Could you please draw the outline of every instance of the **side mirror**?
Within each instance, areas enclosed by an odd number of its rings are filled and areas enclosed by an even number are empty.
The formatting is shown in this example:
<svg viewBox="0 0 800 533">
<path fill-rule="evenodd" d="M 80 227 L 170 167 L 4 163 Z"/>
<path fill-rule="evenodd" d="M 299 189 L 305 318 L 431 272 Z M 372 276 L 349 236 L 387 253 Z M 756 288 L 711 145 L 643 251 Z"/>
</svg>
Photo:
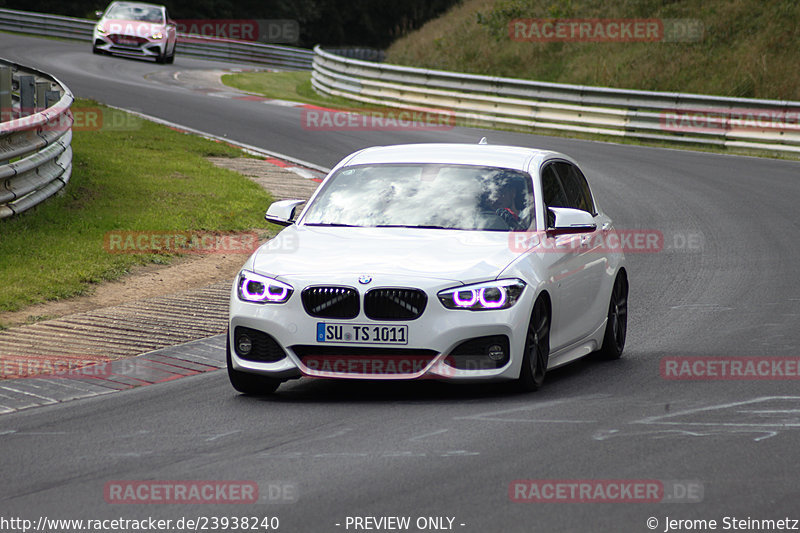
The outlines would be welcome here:
<svg viewBox="0 0 800 533">
<path fill-rule="evenodd" d="M 269 207 L 264 218 L 269 222 L 284 226 L 288 226 L 294 224 L 297 207 L 305 203 L 307 200 L 293 199 L 273 202 Z"/>
<path fill-rule="evenodd" d="M 95 11 L 95 13 L 94 13 L 97 18 L 101 18 L 103 15 L 103 11 L 97 10 L 99 11 Z"/>
<path fill-rule="evenodd" d="M 591 214 L 585 211 L 577 209 L 558 207 L 548 208 L 549 220 L 555 220 L 552 224 L 548 224 L 547 233 L 554 235 L 586 233 L 595 231 L 597 227 Z"/>
</svg>

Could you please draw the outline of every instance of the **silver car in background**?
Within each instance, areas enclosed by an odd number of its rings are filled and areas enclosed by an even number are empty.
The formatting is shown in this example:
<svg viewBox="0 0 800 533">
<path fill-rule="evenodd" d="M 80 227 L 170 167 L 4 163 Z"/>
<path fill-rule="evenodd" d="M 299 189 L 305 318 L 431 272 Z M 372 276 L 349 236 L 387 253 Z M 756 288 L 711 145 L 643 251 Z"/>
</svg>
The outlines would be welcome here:
<svg viewBox="0 0 800 533">
<path fill-rule="evenodd" d="M 160 63 L 173 63 L 177 38 L 176 24 L 170 19 L 166 9 L 163 5 L 121 1 L 111 3 L 104 12 L 97 12 L 101 18 L 94 28 L 92 50 L 97 54 L 104 53 L 143 58 L 153 58 Z"/>
</svg>

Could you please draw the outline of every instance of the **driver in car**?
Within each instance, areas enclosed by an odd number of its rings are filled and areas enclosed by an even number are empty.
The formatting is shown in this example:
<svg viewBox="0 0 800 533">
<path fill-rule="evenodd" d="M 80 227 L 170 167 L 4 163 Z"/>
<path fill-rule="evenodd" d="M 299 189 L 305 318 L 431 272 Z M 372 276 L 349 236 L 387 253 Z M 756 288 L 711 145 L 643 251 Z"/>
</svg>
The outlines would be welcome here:
<svg viewBox="0 0 800 533">
<path fill-rule="evenodd" d="M 525 223 L 520 216 L 520 208 L 525 201 L 522 197 L 520 184 L 514 179 L 510 179 L 501 176 L 497 181 L 498 187 L 496 191 L 488 196 L 488 203 L 493 212 L 505 222 L 512 231 L 517 230 L 525 229 Z"/>
</svg>

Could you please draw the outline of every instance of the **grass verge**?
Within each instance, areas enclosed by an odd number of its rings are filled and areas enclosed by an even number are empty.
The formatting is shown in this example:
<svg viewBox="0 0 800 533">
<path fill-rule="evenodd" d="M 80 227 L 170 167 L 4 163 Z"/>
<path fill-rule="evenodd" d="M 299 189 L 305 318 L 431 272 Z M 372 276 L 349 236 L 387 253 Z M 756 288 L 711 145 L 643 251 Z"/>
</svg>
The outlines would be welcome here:
<svg viewBox="0 0 800 533">
<path fill-rule="evenodd" d="M 262 188 L 235 172 L 216 167 L 204 158 L 212 156 L 240 156 L 239 149 L 174 130 L 86 100 L 77 100 L 72 109 L 77 118 L 102 112 L 102 126 L 75 128 L 73 140 L 73 172 L 69 183 L 62 192 L 20 215 L 0 222 L 0 311 L 14 311 L 33 304 L 85 294 L 97 283 L 118 278 L 135 265 L 150 263 L 167 263 L 175 256 L 162 254 L 128 254 L 108 253 L 104 238 L 111 231 L 174 232 L 241 232 L 260 228 L 266 233 L 268 226 L 261 216 L 272 198 Z"/>
<path fill-rule="evenodd" d="M 304 71 L 280 72 L 260 72 L 256 71 L 233 74 L 226 74 L 221 77 L 223 83 L 234 88 L 271 98 L 311 104 L 323 107 L 342 108 L 366 107 L 362 105 L 343 98 L 321 96 L 313 88 L 311 84 L 311 73 Z"/>
</svg>

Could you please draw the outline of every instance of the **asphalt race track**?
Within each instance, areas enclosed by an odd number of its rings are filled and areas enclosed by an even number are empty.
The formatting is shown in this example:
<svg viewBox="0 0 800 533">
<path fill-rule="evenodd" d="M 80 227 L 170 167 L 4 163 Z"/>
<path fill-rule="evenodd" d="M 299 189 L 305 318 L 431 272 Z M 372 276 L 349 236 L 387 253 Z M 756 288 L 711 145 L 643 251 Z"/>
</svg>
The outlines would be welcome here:
<svg viewBox="0 0 800 533">
<path fill-rule="evenodd" d="M 796 380 L 666 380 L 660 374 L 661 359 L 673 356 L 800 356 L 800 248 L 797 243 L 800 163 L 458 128 L 445 132 L 313 132 L 301 127 L 301 109 L 211 96 L 144 77 L 151 73 L 232 67 L 178 56 L 174 65 L 91 55 L 91 45 L 0 34 L 0 57 L 39 68 L 60 78 L 76 95 L 133 110 L 328 167 L 352 151 L 369 145 L 435 141 L 476 142 L 485 134 L 491 143 L 551 148 L 570 154 L 582 164 L 603 208 L 620 228 L 660 229 L 666 244 L 659 253 L 628 254 L 631 291 L 627 347 L 617 363 L 586 360 L 549 374 L 544 389 L 531 395 L 509 393 L 504 386 L 459 386 L 430 382 L 381 384 L 302 380 L 285 383 L 272 398 L 238 396 L 223 370 L 133 390 L 0 416 L 0 516 L 29 518 L 147 518 L 276 516 L 283 532 L 357 531 L 347 517 L 411 516 L 412 532 L 419 517 L 453 517 L 452 530 L 468 532 L 554 531 L 648 531 L 647 519 L 663 532 L 666 519 L 714 519 L 722 530 L 724 519 L 800 519 L 799 493 L 800 395 Z M 260 503 L 243 505 L 107 504 L 105 485 L 120 480 L 249 480 L 259 484 Z M 664 501 L 656 503 L 535 503 L 510 501 L 509 488 L 514 480 L 660 480 L 665 488 Z"/>
</svg>

